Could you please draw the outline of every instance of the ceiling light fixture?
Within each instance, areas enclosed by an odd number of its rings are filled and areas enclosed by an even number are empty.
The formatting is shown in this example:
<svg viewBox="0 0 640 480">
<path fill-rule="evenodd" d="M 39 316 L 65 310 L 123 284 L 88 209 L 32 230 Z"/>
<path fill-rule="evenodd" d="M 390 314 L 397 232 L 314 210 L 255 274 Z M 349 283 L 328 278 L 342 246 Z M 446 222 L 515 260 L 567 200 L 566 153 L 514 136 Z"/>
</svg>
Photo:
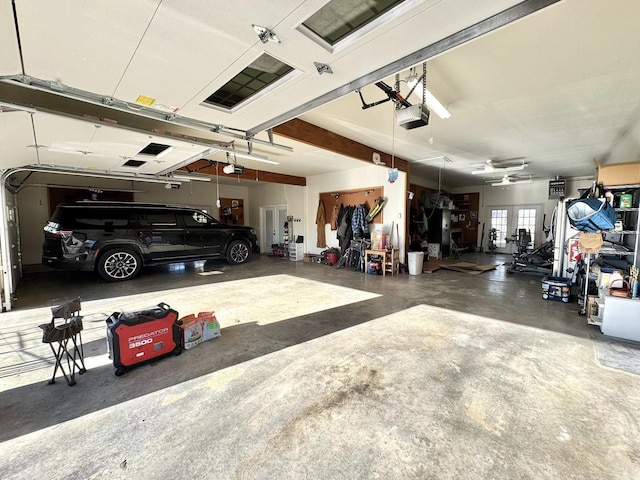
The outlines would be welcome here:
<svg viewBox="0 0 640 480">
<path fill-rule="evenodd" d="M 419 78 L 414 67 L 410 70 L 410 74 L 406 81 L 407 85 L 422 101 L 422 98 L 428 108 L 442 119 L 447 119 L 451 117 L 451 114 L 433 94 L 427 89 L 422 86 L 422 78 Z M 422 65 L 425 71 L 422 75 L 426 75 L 426 62 Z"/>
<path fill-rule="evenodd" d="M 200 181 L 211 182 L 211 176 L 207 175 L 184 174 L 170 174 L 170 178 L 181 181 Z"/>
<path fill-rule="evenodd" d="M 505 175 L 500 182 L 492 183 L 491 182 L 491 186 L 505 186 L 519 184 L 527 184 L 532 183 L 532 179 L 531 178 L 527 179 L 521 179 L 513 178 L 508 175 Z"/>
</svg>

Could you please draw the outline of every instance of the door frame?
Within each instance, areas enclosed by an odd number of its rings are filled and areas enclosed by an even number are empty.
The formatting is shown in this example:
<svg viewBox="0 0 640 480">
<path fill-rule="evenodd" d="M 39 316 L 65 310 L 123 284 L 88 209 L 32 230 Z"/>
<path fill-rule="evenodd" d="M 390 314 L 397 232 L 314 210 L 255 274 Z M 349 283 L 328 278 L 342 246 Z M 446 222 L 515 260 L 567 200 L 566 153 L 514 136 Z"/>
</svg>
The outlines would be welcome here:
<svg viewBox="0 0 640 480">
<path fill-rule="evenodd" d="M 539 246 L 545 239 L 543 228 L 544 204 L 517 204 L 515 205 L 491 205 L 485 207 L 485 215 L 487 227 L 487 232 L 490 232 L 491 226 L 491 214 L 492 210 L 508 210 L 507 227 L 512 231 L 507 232 L 508 238 L 517 230 L 517 219 L 516 214 L 519 209 L 536 209 L 536 215 L 533 247 Z M 495 251 L 496 253 L 511 254 L 517 251 L 515 243 L 506 243 L 505 247 L 498 247 Z M 487 233 L 487 245 L 489 237 Z"/>
<path fill-rule="evenodd" d="M 284 223 L 288 215 L 288 204 L 278 204 L 276 205 L 265 205 L 259 207 L 260 216 L 259 223 L 259 237 L 260 251 L 263 253 L 267 253 L 271 251 L 271 244 L 267 245 L 266 232 L 266 211 L 271 209 L 274 213 L 274 221 L 284 230 Z M 282 209 L 286 211 L 285 215 L 283 219 L 279 219 L 278 212 Z"/>
</svg>

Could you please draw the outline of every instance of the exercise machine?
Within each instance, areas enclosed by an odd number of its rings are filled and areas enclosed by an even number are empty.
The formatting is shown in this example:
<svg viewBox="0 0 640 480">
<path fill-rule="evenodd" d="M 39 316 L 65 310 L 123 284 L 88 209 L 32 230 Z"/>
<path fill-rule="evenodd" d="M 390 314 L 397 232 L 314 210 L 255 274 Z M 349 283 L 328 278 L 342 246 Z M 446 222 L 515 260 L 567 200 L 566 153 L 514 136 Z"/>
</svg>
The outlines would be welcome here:
<svg viewBox="0 0 640 480">
<path fill-rule="evenodd" d="M 529 273 L 543 275 L 551 275 L 553 268 L 553 259 L 554 241 L 551 239 L 546 241 L 538 247 L 530 250 L 529 249 L 531 242 L 531 234 L 525 229 L 519 229 L 517 234 L 513 235 L 511 239 L 506 242 L 516 242 L 516 251 L 513 255 L 512 263 L 506 270 L 506 274 L 517 273 Z"/>
<path fill-rule="evenodd" d="M 497 237 L 497 229 L 495 228 L 491 228 L 488 235 L 487 254 L 492 254 L 497 253 L 494 251 L 498 248 L 496 243 Z"/>
</svg>

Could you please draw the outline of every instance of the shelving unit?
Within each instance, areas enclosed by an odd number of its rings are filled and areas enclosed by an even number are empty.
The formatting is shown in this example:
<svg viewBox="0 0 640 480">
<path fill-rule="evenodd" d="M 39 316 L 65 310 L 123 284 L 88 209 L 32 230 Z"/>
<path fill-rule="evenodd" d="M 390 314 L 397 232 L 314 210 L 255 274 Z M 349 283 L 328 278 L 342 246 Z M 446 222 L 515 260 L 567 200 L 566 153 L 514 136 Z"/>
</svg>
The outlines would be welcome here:
<svg viewBox="0 0 640 480">
<path fill-rule="evenodd" d="M 599 326 L 604 334 L 620 338 L 640 341 L 640 298 L 629 298 L 612 296 L 607 286 L 598 285 L 598 295 L 594 297 L 588 297 L 587 320 L 589 324 Z M 614 255 L 627 258 L 632 257 L 632 267 L 635 271 L 639 266 L 640 246 L 640 210 L 638 206 L 639 196 L 636 192 L 634 196 L 634 207 L 626 208 L 614 208 L 622 225 L 622 229 L 604 232 L 606 241 L 613 242 L 613 246 L 604 247 L 600 250 L 599 255 Z M 617 186 L 609 189 L 615 193 L 632 190 L 637 186 Z M 587 261 L 587 272 L 590 258 L 588 254 Z"/>
<path fill-rule="evenodd" d="M 293 225 L 292 227 L 293 220 L 293 216 L 287 216 L 287 220 L 284 224 L 283 243 L 283 256 L 289 256 L 289 248 L 290 242 L 293 236 Z"/>
</svg>

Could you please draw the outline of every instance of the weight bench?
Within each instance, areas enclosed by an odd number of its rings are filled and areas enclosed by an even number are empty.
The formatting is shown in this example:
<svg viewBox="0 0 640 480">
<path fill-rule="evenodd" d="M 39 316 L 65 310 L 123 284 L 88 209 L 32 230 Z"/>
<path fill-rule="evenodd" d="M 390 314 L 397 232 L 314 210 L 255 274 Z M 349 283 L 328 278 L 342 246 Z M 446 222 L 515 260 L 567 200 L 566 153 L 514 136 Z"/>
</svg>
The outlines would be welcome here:
<svg viewBox="0 0 640 480">
<path fill-rule="evenodd" d="M 48 384 L 55 384 L 55 377 L 58 369 L 60 369 L 69 387 L 75 385 L 75 374 L 77 369 L 78 374 L 83 374 L 86 370 L 84 363 L 83 347 L 81 333 L 83 329 L 82 316 L 79 315 L 81 308 L 81 303 L 79 297 L 71 302 L 51 308 L 52 318 L 50 322 L 39 326 L 43 331 L 43 343 L 48 343 L 55 357 L 55 364 L 52 377 Z M 62 323 L 56 323 L 56 319 L 62 319 Z"/>
</svg>

